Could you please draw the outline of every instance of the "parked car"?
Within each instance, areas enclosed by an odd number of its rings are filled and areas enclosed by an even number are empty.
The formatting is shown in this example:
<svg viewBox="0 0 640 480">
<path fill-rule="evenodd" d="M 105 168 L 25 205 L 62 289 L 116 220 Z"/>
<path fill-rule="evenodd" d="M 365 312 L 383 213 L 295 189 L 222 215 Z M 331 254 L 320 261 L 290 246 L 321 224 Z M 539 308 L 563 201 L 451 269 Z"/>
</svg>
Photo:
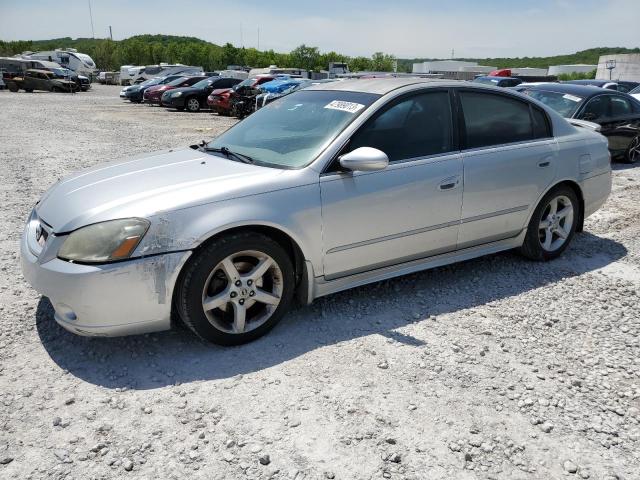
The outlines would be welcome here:
<svg viewBox="0 0 640 480">
<path fill-rule="evenodd" d="M 90 88 L 91 84 L 90 80 L 87 76 L 80 75 L 73 71 L 69 69 L 60 67 L 61 68 L 56 68 L 46 69 L 53 73 L 56 78 L 70 80 L 76 83 L 78 90 L 86 91 Z"/>
<path fill-rule="evenodd" d="M 231 103 L 231 98 L 237 90 L 246 87 L 250 87 L 252 88 L 275 79 L 277 77 L 270 75 L 260 75 L 260 76 L 248 78 L 232 87 L 227 89 L 217 89 L 212 92 L 207 99 L 207 103 L 214 112 L 220 115 L 230 115 L 232 106 Z"/>
<path fill-rule="evenodd" d="M 496 86 L 499 87 L 514 87 L 524 82 L 519 78 L 496 76 L 479 76 L 474 79 L 472 83 L 477 83 Z"/>
<path fill-rule="evenodd" d="M 552 108 L 566 118 L 577 119 L 595 123 L 601 126 L 600 131 L 608 140 L 612 157 L 628 163 L 634 163 L 640 160 L 640 102 L 630 95 L 600 88 L 595 86 L 564 83 L 533 86 L 527 89 L 524 93 Z"/>
<path fill-rule="evenodd" d="M 629 92 L 629 94 L 638 100 L 640 100 L 640 86 L 639 86 Z"/>
<path fill-rule="evenodd" d="M 157 77 L 132 86 L 126 87 L 121 91 L 121 97 L 123 92 L 124 92 L 125 97 L 134 103 L 142 103 L 144 92 L 149 88 L 158 85 L 164 85 L 183 77 L 179 74 L 174 76 L 162 77 Z"/>
<path fill-rule="evenodd" d="M 40 70 L 30 69 L 25 72 L 23 77 L 15 77 L 7 81 L 7 86 L 12 92 L 16 92 L 21 89 L 27 92 L 32 92 L 36 90 L 55 92 L 75 92 L 79 89 L 74 81 L 56 78 L 55 74 L 47 70 Z"/>
<path fill-rule="evenodd" d="M 621 92 L 625 93 L 629 93 L 640 86 L 640 82 L 628 81 L 623 81 L 619 80 L 617 81 L 618 87 L 618 91 Z"/>
<path fill-rule="evenodd" d="M 225 89 L 233 87 L 242 80 L 234 78 L 224 78 L 216 76 L 204 79 L 192 86 L 179 88 L 163 93 L 161 100 L 163 106 L 180 110 L 186 110 L 192 112 L 196 112 L 203 108 L 208 108 L 207 100 L 207 96 L 217 89 Z"/>
<path fill-rule="evenodd" d="M 289 80 L 274 80 L 264 84 L 259 87 L 262 92 L 256 98 L 256 109 L 261 108 L 277 99 L 290 94 L 301 89 L 307 88 L 312 85 L 316 85 L 338 81 L 337 79 L 319 79 L 315 80 L 305 79 L 291 79 Z"/>
<path fill-rule="evenodd" d="M 143 98 L 144 103 L 160 105 L 162 96 L 164 92 L 170 91 L 176 88 L 186 87 L 190 87 L 203 80 L 203 76 L 200 75 L 196 76 L 186 76 L 178 78 L 168 83 L 152 86 L 148 88 L 144 91 Z"/>
<path fill-rule="evenodd" d="M 32 210 L 21 240 L 22 269 L 26 280 L 51 301 L 57 323 L 77 334 L 109 336 L 165 330 L 178 318 L 204 339 L 224 345 L 240 344 L 258 338 L 275 326 L 297 298 L 304 303 L 335 292 L 413 272 L 515 248 L 534 260 L 551 260 L 561 255 L 588 217 L 604 203 L 611 189 L 611 165 L 606 139 L 592 130 L 575 128 L 553 110 L 524 95 L 470 83 L 398 78 L 345 81 L 312 86 L 264 107 L 206 145 L 161 151 L 124 162 L 105 165 L 64 178 L 48 190 Z"/>
</svg>

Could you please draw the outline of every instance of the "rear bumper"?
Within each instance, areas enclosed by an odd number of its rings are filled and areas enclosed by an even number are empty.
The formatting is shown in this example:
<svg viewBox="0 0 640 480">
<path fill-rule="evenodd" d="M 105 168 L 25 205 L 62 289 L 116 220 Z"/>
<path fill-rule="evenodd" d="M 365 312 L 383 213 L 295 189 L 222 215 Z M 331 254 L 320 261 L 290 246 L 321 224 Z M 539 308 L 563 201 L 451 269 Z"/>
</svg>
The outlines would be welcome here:
<svg viewBox="0 0 640 480">
<path fill-rule="evenodd" d="M 610 171 L 585 179 L 580 182 L 584 198 L 584 219 L 596 212 L 606 201 L 611 191 L 612 185 L 612 178 L 611 171 Z"/>
<path fill-rule="evenodd" d="M 50 299 L 55 311 L 54 317 L 57 323 L 73 333 L 88 336 L 118 336 L 144 333 L 169 329 L 171 325 L 171 304 L 174 287 L 180 270 L 192 252 L 178 252 L 104 265 L 80 265 L 54 258 L 42 263 L 31 251 L 27 243 L 27 229 L 21 242 L 21 260 L 23 276 L 34 289 Z"/>
</svg>

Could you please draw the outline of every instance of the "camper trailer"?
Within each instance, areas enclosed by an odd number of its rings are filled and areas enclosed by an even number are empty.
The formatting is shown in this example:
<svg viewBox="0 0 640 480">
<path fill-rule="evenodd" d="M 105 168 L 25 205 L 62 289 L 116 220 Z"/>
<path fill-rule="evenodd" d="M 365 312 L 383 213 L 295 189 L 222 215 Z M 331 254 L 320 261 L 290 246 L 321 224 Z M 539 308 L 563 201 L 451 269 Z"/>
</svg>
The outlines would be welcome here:
<svg viewBox="0 0 640 480">
<path fill-rule="evenodd" d="M 75 49 L 70 48 L 68 49 L 57 49 L 52 51 L 26 52 L 22 53 L 22 58 L 37 60 L 42 60 L 59 63 L 62 67 L 67 68 L 77 73 L 93 79 L 97 74 L 96 65 L 90 56 L 79 52 Z"/>
<path fill-rule="evenodd" d="M 141 74 L 145 69 L 147 67 L 141 66 L 127 65 L 123 65 L 120 69 L 120 85 L 123 86 L 134 85 L 135 81 Z"/>
</svg>

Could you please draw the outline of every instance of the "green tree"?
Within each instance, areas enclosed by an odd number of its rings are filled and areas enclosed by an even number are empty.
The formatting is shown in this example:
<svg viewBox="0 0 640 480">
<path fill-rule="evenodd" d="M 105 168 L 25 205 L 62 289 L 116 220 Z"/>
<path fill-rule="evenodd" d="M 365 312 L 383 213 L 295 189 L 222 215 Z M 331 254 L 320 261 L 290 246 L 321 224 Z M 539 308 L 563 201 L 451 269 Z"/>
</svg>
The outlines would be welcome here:
<svg viewBox="0 0 640 480">
<path fill-rule="evenodd" d="M 288 66 L 302 68 L 308 70 L 313 70 L 319 64 L 320 56 L 319 49 L 316 47 L 307 47 L 304 43 L 289 53 Z"/>
</svg>

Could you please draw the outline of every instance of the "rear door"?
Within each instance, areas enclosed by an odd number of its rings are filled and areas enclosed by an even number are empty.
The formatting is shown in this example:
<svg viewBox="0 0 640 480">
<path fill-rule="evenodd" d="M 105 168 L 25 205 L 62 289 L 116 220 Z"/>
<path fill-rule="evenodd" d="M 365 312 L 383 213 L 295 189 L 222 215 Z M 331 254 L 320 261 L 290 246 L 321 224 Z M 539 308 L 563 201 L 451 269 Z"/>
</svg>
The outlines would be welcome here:
<svg viewBox="0 0 640 480">
<path fill-rule="evenodd" d="M 542 110 L 526 101 L 507 94 L 462 88 L 458 92 L 463 149 L 464 181 L 463 203 L 458 244 L 460 249 L 513 237 L 519 234 L 525 226 L 529 215 L 541 194 L 554 179 L 558 152 L 556 143 L 552 136 L 549 118 Z"/>
</svg>

